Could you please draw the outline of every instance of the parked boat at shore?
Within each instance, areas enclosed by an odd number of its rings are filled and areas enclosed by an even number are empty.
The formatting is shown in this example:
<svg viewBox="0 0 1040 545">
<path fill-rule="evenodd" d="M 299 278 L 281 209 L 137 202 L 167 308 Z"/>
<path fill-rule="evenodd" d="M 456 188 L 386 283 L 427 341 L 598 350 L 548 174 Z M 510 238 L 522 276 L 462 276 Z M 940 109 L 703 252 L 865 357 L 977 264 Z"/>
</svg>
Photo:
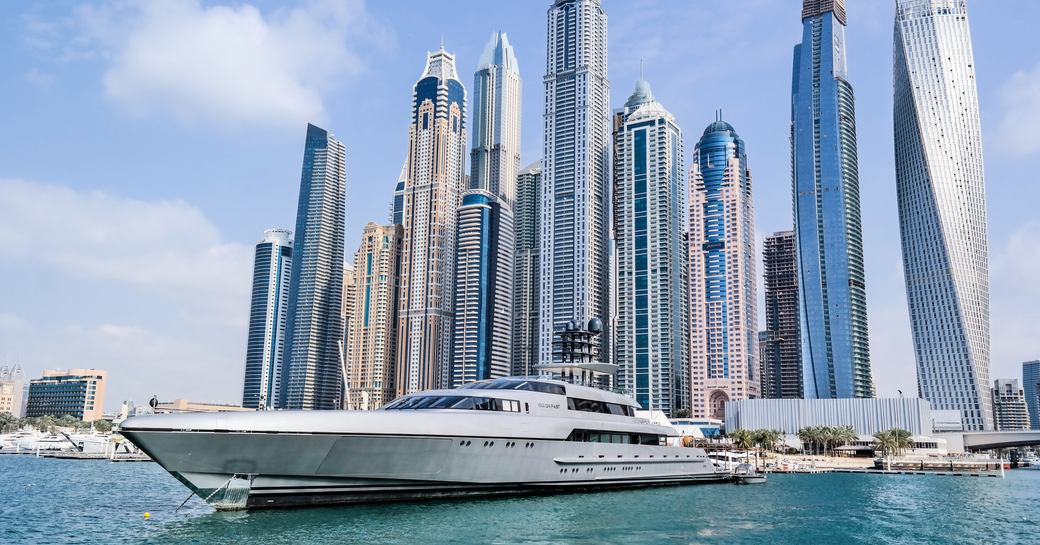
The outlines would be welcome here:
<svg viewBox="0 0 1040 545">
<path fill-rule="evenodd" d="M 717 468 L 702 449 L 668 445 L 668 439 L 676 430 L 633 416 L 638 406 L 631 398 L 601 390 L 549 379 L 509 378 L 472 383 L 460 389 L 428 391 L 407 395 L 376 411 L 262 411 L 250 413 L 178 414 L 133 417 L 122 423 L 121 432 L 195 493 L 219 509 L 263 508 L 339 503 L 355 503 L 497 495 L 535 494 L 726 481 L 731 472 Z"/>
</svg>

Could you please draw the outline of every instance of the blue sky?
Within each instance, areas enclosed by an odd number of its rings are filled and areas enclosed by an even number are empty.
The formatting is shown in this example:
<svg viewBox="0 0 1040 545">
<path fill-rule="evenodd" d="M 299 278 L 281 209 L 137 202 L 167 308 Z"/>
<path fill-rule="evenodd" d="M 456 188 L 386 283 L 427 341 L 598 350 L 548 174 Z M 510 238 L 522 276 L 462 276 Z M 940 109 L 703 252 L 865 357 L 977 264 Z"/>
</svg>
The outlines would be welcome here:
<svg viewBox="0 0 1040 545">
<path fill-rule="evenodd" d="M 0 248 L 0 363 L 20 362 L 31 376 L 53 367 L 96 367 L 110 371 L 109 409 L 128 397 L 142 402 L 153 396 L 239 402 L 253 246 L 265 228 L 293 226 L 306 122 L 328 127 L 346 144 L 348 161 L 347 255 L 353 256 L 364 223 L 384 220 L 406 149 L 411 87 L 439 40 L 457 56 L 460 75 L 469 88 L 480 53 L 493 30 L 504 29 L 515 47 L 523 80 L 523 163 L 539 159 L 546 2 L 308 1 L 298 3 L 165 1 L 142 3 L 111 0 L 82 4 L 60 1 L 7 3 L 0 21 Z M 685 132 L 688 158 L 698 137 L 719 108 L 746 141 L 754 182 L 758 238 L 790 226 L 789 102 L 792 46 L 800 39 L 800 0 L 644 1 L 603 0 L 609 19 L 609 58 L 613 105 L 622 104 L 632 90 L 642 58 L 656 98 L 672 111 Z M 1040 61 L 1032 22 L 1040 19 L 1040 3 L 1029 0 L 969 1 L 981 107 L 989 206 L 994 377 L 1020 377 L 1022 360 L 1040 358 L 1040 182 Z M 872 361 L 879 395 L 916 392 L 915 371 L 903 284 L 893 162 L 891 79 L 893 1 L 849 0 L 847 37 L 850 78 L 856 93 Z"/>
</svg>

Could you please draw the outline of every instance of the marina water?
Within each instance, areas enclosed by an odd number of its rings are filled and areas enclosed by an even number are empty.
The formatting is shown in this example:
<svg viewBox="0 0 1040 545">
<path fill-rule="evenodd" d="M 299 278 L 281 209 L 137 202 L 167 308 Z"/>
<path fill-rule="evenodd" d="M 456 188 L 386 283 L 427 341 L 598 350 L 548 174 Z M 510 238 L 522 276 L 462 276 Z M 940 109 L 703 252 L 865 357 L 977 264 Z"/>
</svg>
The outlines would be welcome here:
<svg viewBox="0 0 1040 545">
<path fill-rule="evenodd" d="M 190 492 L 156 464 L 63 460 L 10 455 L 0 456 L 0 543 L 154 543 L 158 544 L 277 543 L 426 543 L 728 544 L 975 544 L 1040 544 L 1040 471 L 1008 471 L 1006 479 L 925 475 L 826 474 L 820 475 L 773 475 L 766 485 L 738 487 L 726 484 L 676 487 L 570 495 L 264 511 L 216 513 L 196 497 L 174 512 Z"/>
</svg>

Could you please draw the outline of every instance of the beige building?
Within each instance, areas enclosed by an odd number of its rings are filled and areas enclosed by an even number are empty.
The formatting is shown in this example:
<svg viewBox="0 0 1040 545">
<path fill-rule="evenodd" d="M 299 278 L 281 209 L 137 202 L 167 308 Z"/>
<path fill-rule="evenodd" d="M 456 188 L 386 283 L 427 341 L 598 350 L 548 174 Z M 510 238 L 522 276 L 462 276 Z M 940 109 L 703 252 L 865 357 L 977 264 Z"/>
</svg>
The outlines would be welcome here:
<svg viewBox="0 0 1040 545">
<path fill-rule="evenodd" d="M 690 356 L 689 372 L 691 417 L 724 419 L 727 402 L 759 397 L 757 309 L 754 216 L 751 175 L 743 142 L 730 124 L 722 120 L 721 116 L 708 126 L 696 146 L 690 172 L 688 275 L 689 295 L 688 299 Z"/>
<path fill-rule="evenodd" d="M 25 416 L 30 417 L 50 416 L 57 417 L 68 415 L 74 416 L 86 422 L 91 422 L 103 418 L 105 388 L 107 381 L 107 371 L 91 369 L 44 370 L 42 378 L 31 380 L 29 390 Z"/>
<path fill-rule="evenodd" d="M 252 411 L 256 409 L 242 407 L 238 405 L 200 402 L 194 402 L 183 398 L 179 398 L 168 402 L 159 402 L 154 409 L 155 414 L 178 413 L 236 412 Z"/>
<path fill-rule="evenodd" d="M 347 409 L 369 410 L 378 408 L 393 399 L 395 390 L 394 374 L 396 358 L 396 327 L 400 279 L 398 269 L 401 251 L 402 229 L 400 225 L 380 225 L 370 222 L 365 226 L 360 247 L 356 253 L 352 299 L 354 303 L 349 315 L 347 355 Z"/>
<path fill-rule="evenodd" d="M 24 378 L 24 374 L 19 364 L 12 367 L 5 365 L 0 368 L 0 414 L 11 414 L 16 417 L 23 417 L 24 407 L 23 400 Z"/>
</svg>

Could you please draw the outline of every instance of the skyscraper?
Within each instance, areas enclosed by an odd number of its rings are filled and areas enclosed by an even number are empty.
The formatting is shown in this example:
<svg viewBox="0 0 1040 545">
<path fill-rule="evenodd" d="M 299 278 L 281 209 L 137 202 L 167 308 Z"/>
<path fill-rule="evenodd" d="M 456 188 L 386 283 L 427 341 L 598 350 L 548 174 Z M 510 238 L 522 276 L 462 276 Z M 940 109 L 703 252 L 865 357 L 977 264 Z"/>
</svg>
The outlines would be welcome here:
<svg viewBox="0 0 1040 545">
<path fill-rule="evenodd" d="M 402 225 L 403 219 L 404 192 L 406 183 L 407 171 L 407 163 L 402 166 L 402 168 L 396 184 L 392 202 L 390 208 L 390 224 Z"/>
<path fill-rule="evenodd" d="M 0 414 L 9 414 L 17 418 L 24 416 L 25 403 L 28 397 L 24 395 L 26 386 L 24 373 L 20 364 L 15 364 L 11 366 L 7 365 L 0 366 Z"/>
<path fill-rule="evenodd" d="M 991 395 L 993 402 L 992 406 L 994 426 L 997 431 L 1016 431 L 1029 430 L 1031 424 L 1024 393 L 1017 379 L 998 379 L 994 381 Z"/>
<path fill-rule="evenodd" d="M 343 333 L 342 310 L 345 215 L 345 150 L 343 145 L 324 129 L 308 124 L 305 146 L 295 232 L 285 352 L 289 369 L 283 370 L 283 407 L 293 409 L 338 409 L 342 402 L 342 372 L 339 351 Z"/>
<path fill-rule="evenodd" d="M 452 386 L 457 387 L 473 381 L 509 376 L 511 369 L 512 345 L 513 250 L 512 217 L 505 202 L 487 191 L 477 189 L 466 192 L 458 214 L 459 221 L 456 283 L 455 332 L 453 341 Z"/>
<path fill-rule="evenodd" d="M 343 372 L 345 378 L 346 376 L 346 367 L 349 356 L 348 351 L 353 341 L 354 332 L 352 318 L 357 303 L 356 280 L 356 268 L 352 263 L 345 262 L 343 266 L 342 319 L 343 328 L 342 341 L 340 352 L 340 356 L 342 360 Z"/>
<path fill-rule="evenodd" d="M 511 374 L 515 376 L 525 376 L 536 374 L 534 366 L 538 364 L 539 296 L 540 268 L 539 264 L 540 238 L 539 226 L 541 197 L 540 192 L 541 164 L 538 160 L 519 171 L 516 185 L 517 193 L 514 217 L 515 229 L 514 304 L 513 331 L 513 366 Z"/>
<path fill-rule="evenodd" d="M 396 394 L 400 395 L 450 384 L 451 339 L 453 331 L 453 295 L 455 272 L 457 216 L 465 181 L 465 156 L 466 150 L 465 117 L 466 92 L 456 73 L 454 56 L 442 49 L 429 53 L 424 71 L 414 87 L 402 215 L 403 233 L 401 267 L 401 280 L 397 338 Z"/>
<path fill-rule="evenodd" d="M 974 63 L 965 0 L 897 0 L 894 35 L 894 126 L 897 187 L 905 280 L 917 363 L 919 393 L 937 409 L 961 411 L 966 430 L 992 429 L 993 425 L 989 384 L 990 356 L 989 289 L 987 220 L 982 144 Z"/>
<path fill-rule="evenodd" d="M 873 393 L 869 354 L 853 88 L 847 80 L 844 31 L 846 23 L 844 0 L 804 0 L 802 16 L 803 34 L 801 43 L 794 47 L 791 130 L 793 189 L 801 307 L 800 330 L 802 342 L 803 389 L 805 398 L 871 397 Z"/>
<path fill-rule="evenodd" d="M 553 336 L 572 320 L 585 325 L 594 316 L 610 327 L 610 279 L 608 241 L 610 106 L 607 73 L 607 18 L 599 0 L 555 0 L 548 11 L 547 66 L 545 78 L 544 152 L 541 194 L 541 225 L 539 358 L 541 362 L 553 361 Z M 609 355 L 612 332 L 606 331 L 598 337 L 602 343 L 600 354 Z"/>
<path fill-rule="evenodd" d="M 272 229 L 264 232 L 263 239 L 255 246 L 255 252 L 242 403 L 243 408 L 280 408 L 284 353 L 289 303 L 293 243 L 291 230 Z"/>
<path fill-rule="evenodd" d="M 1023 391 L 1025 398 L 1031 425 L 1031 429 L 1040 429 L 1040 360 L 1023 362 Z"/>
<path fill-rule="evenodd" d="M 520 164 L 521 80 L 515 54 L 504 32 L 496 32 L 491 37 L 483 53 L 474 78 L 474 103 L 471 160 L 471 188 L 487 191 L 505 203 L 511 211 L 515 203 L 516 195 L 516 179 Z"/>
<path fill-rule="evenodd" d="M 458 386 L 473 381 L 510 375 L 512 368 L 513 286 L 515 240 L 513 210 L 516 199 L 515 183 L 519 166 L 520 112 L 520 78 L 514 52 L 505 33 L 495 32 L 487 44 L 474 77 L 474 105 L 472 135 L 470 190 L 464 195 L 459 217 L 455 307 L 456 314 L 452 358 L 452 385 Z"/>
<path fill-rule="evenodd" d="M 360 245 L 355 255 L 354 291 L 355 303 L 349 316 L 351 333 L 347 353 L 347 407 L 356 410 L 376 409 L 395 397 L 396 335 L 398 304 L 399 272 L 402 228 L 397 224 L 381 225 L 370 222 L 364 228 Z"/>
<path fill-rule="evenodd" d="M 616 354 L 619 386 L 631 395 L 646 409 L 660 410 L 668 414 L 686 406 L 686 400 L 677 399 L 684 373 L 686 330 L 683 245 L 685 190 L 683 135 L 672 114 L 653 98 L 649 84 L 641 79 L 627 102 L 614 115 L 614 208 L 617 278 Z"/>
<path fill-rule="evenodd" d="M 690 377 L 691 415 L 695 417 L 723 418 L 726 401 L 759 397 L 756 294 L 754 213 L 751 178 L 744 143 L 730 124 L 719 118 L 706 128 L 694 151 L 694 161 L 690 169 L 689 237 L 689 279 Z"/>
<path fill-rule="evenodd" d="M 780 231 L 766 238 L 763 250 L 766 328 L 760 339 L 760 374 L 763 398 L 803 398 L 803 377 L 802 373 L 796 240 L 794 231 Z"/>
</svg>

